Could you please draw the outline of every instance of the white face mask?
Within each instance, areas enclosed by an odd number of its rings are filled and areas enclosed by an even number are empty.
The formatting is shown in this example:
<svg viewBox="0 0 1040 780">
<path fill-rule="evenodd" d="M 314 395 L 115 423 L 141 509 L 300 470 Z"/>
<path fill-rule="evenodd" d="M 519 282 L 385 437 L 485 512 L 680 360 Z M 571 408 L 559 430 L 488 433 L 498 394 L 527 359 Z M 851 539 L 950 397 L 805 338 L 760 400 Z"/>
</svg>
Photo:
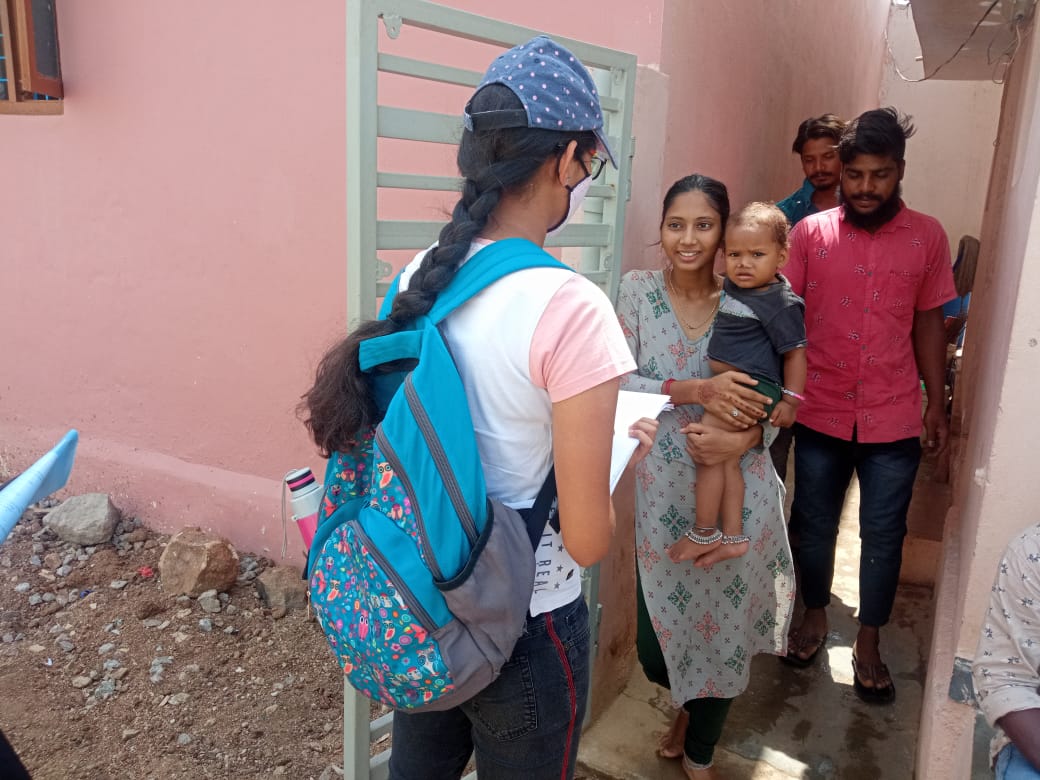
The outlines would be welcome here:
<svg viewBox="0 0 1040 780">
<path fill-rule="evenodd" d="M 555 226 L 547 231 L 547 237 L 555 235 L 562 231 L 577 212 L 584 200 L 592 183 L 592 177 L 587 176 L 572 188 L 569 188 L 569 208 L 567 213 L 561 221 Z"/>
</svg>

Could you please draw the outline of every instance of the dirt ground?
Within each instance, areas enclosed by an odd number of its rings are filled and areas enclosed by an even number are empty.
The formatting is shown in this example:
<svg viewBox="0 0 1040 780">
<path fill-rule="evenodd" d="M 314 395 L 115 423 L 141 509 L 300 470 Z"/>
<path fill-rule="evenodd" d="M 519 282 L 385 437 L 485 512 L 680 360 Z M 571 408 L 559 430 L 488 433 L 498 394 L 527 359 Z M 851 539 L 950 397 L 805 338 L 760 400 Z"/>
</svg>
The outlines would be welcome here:
<svg viewBox="0 0 1040 780">
<path fill-rule="evenodd" d="M 331 780 L 342 776 L 342 677 L 316 622 L 300 610 L 275 621 L 259 600 L 252 579 L 271 562 L 241 552 L 241 575 L 217 613 L 205 612 L 195 599 L 165 595 L 158 583 L 158 560 L 167 539 L 124 519 L 110 543 L 86 548 L 61 541 L 41 524 L 46 508 L 30 508 L 0 550 L 0 726 L 36 780 L 105 780 L 109 778 L 259 778 L 277 776 Z"/>
<path fill-rule="evenodd" d="M 169 780 L 175 778 L 265 778 L 283 776 L 299 780 L 337 780 L 342 777 L 342 676 L 317 623 L 304 611 L 293 611 L 277 620 L 262 603 L 252 580 L 273 562 L 241 551 L 240 575 L 233 589 L 219 596 L 220 612 L 207 612 L 196 599 L 166 595 L 159 585 L 158 560 L 169 537 L 154 533 L 134 519 L 122 520 L 110 542 L 88 548 L 62 541 L 42 523 L 54 500 L 30 508 L 0 547 L 0 727 L 35 780 Z M 372 752 L 389 748 L 389 737 L 383 737 Z M 593 777 L 580 768 L 575 780 Z M 373 704 L 373 718 L 385 711 Z"/>
</svg>

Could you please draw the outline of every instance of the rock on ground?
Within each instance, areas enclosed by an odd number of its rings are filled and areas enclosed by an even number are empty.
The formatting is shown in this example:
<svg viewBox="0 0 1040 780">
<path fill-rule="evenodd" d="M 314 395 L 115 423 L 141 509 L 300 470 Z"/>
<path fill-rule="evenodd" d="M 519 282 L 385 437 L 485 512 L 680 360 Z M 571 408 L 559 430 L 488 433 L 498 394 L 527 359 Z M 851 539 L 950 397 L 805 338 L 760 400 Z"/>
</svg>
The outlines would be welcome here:
<svg viewBox="0 0 1040 780">
<path fill-rule="evenodd" d="M 107 493 L 93 493 L 71 497 L 47 514 L 44 521 L 46 526 L 64 541 L 81 545 L 94 545 L 109 541 L 120 518 L 119 511 L 112 503 Z"/>
<path fill-rule="evenodd" d="M 307 593 L 306 584 L 302 577 L 299 569 L 291 566 L 275 566 L 264 571 L 255 581 L 257 591 L 261 599 L 272 611 L 273 616 L 282 618 L 289 610 L 305 608 L 307 601 Z"/>
<path fill-rule="evenodd" d="M 198 596 L 209 590 L 226 591 L 234 584 L 239 573 L 239 557 L 235 549 L 226 539 L 194 527 L 187 527 L 171 538 L 158 563 L 160 577 L 163 590 L 168 594 Z"/>
</svg>

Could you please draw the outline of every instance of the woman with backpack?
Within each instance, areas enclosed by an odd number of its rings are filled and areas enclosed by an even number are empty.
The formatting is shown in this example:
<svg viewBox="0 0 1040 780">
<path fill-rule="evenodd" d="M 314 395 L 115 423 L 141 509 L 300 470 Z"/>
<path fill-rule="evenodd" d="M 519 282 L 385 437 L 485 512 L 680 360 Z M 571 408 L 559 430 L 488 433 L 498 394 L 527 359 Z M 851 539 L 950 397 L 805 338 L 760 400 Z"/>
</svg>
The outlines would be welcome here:
<svg viewBox="0 0 1040 780">
<path fill-rule="evenodd" d="M 459 778 L 474 751 L 481 780 L 530 780 L 572 778 L 589 684 L 589 624 L 580 584 L 580 568 L 601 560 L 611 543 L 614 521 L 609 492 L 609 461 L 620 378 L 635 367 L 609 300 L 593 283 L 566 268 L 523 269 L 489 285 L 447 316 L 440 328 L 465 386 L 489 496 L 520 509 L 531 507 L 553 465 L 558 487 L 559 531 L 547 524 L 536 551 L 537 567 L 525 629 L 496 680 L 467 701 L 446 711 L 395 712 L 390 770 L 393 780 Z M 568 50 L 542 35 L 497 57 L 466 106 L 457 162 L 463 180 L 462 195 L 435 245 L 415 258 L 400 276 L 398 291 L 385 319 L 364 324 L 326 355 L 304 403 L 310 434 L 324 454 L 348 448 L 356 437 L 380 419 L 369 379 L 359 366 L 360 342 L 396 331 L 429 312 L 440 292 L 449 286 L 460 267 L 484 247 L 508 239 L 524 239 L 541 248 L 548 233 L 564 227 L 609 157 L 598 96 L 589 73 Z M 642 419 L 630 431 L 641 443 L 632 460 L 641 459 L 651 445 L 657 422 Z"/>
</svg>

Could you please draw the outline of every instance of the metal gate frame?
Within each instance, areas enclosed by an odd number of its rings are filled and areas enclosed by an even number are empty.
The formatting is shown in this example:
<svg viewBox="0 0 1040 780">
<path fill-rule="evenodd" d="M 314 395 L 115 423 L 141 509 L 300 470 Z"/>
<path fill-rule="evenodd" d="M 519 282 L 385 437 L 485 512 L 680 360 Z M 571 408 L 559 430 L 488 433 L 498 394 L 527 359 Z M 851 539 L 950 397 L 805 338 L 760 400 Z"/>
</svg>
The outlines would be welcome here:
<svg viewBox="0 0 1040 780">
<path fill-rule="evenodd" d="M 347 0 L 346 34 L 347 308 L 349 327 L 375 316 L 377 300 L 385 294 L 389 281 L 389 265 L 378 260 L 379 250 L 424 249 L 436 240 L 442 222 L 379 220 L 377 212 L 377 193 L 379 189 L 459 191 L 459 178 L 383 172 L 378 169 L 378 138 L 388 138 L 456 145 L 461 137 L 461 116 L 379 105 L 377 76 L 380 72 L 473 88 L 481 81 L 482 73 L 379 51 L 380 23 L 390 39 L 396 39 L 412 27 L 455 38 L 491 44 L 507 49 L 544 32 L 418 0 Z M 634 55 L 549 34 L 568 48 L 590 69 L 600 94 L 606 132 L 620 168 L 606 167 L 603 179 L 591 187 L 585 202 L 583 222 L 571 224 L 546 242 L 547 247 L 580 247 L 576 254 L 563 256 L 614 300 L 620 277 L 625 211 L 631 188 L 631 160 L 633 155 L 632 112 L 636 78 L 636 59 Z M 383 780 L 388 777 L 389 749 L 371 755 L 372 745 L 391 732 L 392 712 L 370 721 L 370 700 L 357 694 L 344 677 L 344 775 L 355 780 Z M 596 565 L 583 574 L 583 592 L 589 604 L 592 634 L 590 666 L 597 653 L 601 609 L 598 598 L 599 571 Z"/>
</svg>

